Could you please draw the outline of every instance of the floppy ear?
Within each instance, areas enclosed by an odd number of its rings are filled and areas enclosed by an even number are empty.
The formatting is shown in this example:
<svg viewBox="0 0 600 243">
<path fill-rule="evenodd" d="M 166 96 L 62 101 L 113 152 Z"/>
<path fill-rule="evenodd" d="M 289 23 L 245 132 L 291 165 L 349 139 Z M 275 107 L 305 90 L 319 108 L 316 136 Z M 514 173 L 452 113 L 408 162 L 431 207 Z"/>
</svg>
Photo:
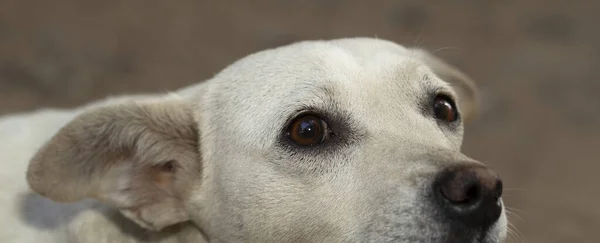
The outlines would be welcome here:
<svg viewBox="0 0 600 243">
<path fill-rule="evenodd" d="M 456 68 L 448 64 L 448 63 L 426 51 L 421 49 L 410 49 L 414 54 L 427 65 L 428 65 L 437 76 L 451 85 L 458 94 L 458 107 L 463 117 L 465 122 L 469 122 L 476 114 L 479 103 L 477 86 L 473 80 L 467 75 Z"/>
<path fill-rule="evenodd" d="M 61 202 L 73 202 L 88 198 L 94 198 L 119 209 L 123 214 L 143 227 L 152 230 L 160 230 L 165 227 L 189 220 L 185 205 L 192 183 L 201 176 L 200 158 L 198 150 L 198 133 L 191 103 L 181 100 L 164 100 L 158 101 L 132 102 L 102 107 L 83 113 L 65 126 L 40 149 L 30 162 L 27 174 L 28 183 L 33 190 L 50 199 Z"/>
</svg>

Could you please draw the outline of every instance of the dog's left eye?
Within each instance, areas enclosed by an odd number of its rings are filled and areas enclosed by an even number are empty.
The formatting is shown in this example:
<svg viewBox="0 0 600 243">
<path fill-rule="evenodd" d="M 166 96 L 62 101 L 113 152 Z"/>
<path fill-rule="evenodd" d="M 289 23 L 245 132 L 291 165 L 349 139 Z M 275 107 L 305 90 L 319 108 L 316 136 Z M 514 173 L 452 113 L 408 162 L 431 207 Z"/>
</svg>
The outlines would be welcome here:
<svg viewBox="0 0 600 243">
<path fill-rule="evenodd" d="M 449 97 L 445 95 L 437 95 L 434 100 L 433 107 L 434 114 L 437 119 L 448 123 L 456 121 L 458 118 L 458 111 L 453 100 Z"/>
<path fill-rule="evenodd" d="M 305 115 L 294 119 L 290 124 L 288 128 L 287 134 L 291 141 L 300 146 L 312 146 L 320 144 L 327 140 L 331 136 L 331 131 L 329 128 L 327 123 L 321 118 L 314 115 Z"/>
</svg>

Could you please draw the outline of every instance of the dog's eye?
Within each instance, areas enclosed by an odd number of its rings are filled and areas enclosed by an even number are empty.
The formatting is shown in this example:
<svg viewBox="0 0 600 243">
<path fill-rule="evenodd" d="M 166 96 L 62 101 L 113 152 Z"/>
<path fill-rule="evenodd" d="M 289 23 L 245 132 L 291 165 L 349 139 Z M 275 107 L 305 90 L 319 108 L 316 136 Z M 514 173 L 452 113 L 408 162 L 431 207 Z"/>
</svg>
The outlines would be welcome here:
<svg viewBox="0 0 600 243">
<path fill-rule="evenodd" d="M 434 100 L 433 107 L 434 114 L 436 118 L 437 119 L 446 122 L 453 122 L 457 120 L 458 118 L 458 112 L 454 103 L 452 99 L 449 97 L 445 95 L 437 95 Z"/>
<path fill-rule="evenodd" d="M 328 139 L 331 133 L 327 123 L 322 119 L 316 116 L 312 115 L 305 115 L 294 119 L 288 128 L 287 134 L 291 141 L 300 146 L 312 146 L 317 145 L 323 142 Z"/>
</svg>

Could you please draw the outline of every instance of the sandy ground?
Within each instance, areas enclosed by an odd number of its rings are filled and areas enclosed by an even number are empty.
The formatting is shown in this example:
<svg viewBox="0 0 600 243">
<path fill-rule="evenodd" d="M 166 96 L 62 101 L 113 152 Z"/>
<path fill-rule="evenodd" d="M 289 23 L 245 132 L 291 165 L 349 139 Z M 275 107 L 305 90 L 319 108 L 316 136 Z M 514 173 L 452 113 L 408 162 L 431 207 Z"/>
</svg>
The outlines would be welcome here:
<svg viewBox="0 0 600 243">
<path fill-rule="evenodd" d="M 468 155 L 488 163 L 502 175 L 506 184 L 505 202 L 517 216 L 511 215 L 512 222 L 527 242 L 551 243 L 566 242 L 600 242 L 599 172 L 600 118 L 600 29 L 596 26 L 600 19 L 600 1 L 541 1 L 529 0 L 485 1 L 465 0 L 431 4 L 435 1 L 370 1 L 308 0 L 302 5 L 290 0 L 255 1 L 251 4 L 229 4 L 225 2 L 134 0 L 79 1 L 75 0 L 0 0 L 0 115 L 45 106 L 71 107 L 110 94 L 169 90 L 206 79 L 229 63 L 248 53 L 298 40 L 358 36 L 377 36 L 408 45 L 417 45 L 432 50 L 476 79 L 482 87 L 483 108 L 479 118 L 468 127 L 464 150 Z"/>
</svg>

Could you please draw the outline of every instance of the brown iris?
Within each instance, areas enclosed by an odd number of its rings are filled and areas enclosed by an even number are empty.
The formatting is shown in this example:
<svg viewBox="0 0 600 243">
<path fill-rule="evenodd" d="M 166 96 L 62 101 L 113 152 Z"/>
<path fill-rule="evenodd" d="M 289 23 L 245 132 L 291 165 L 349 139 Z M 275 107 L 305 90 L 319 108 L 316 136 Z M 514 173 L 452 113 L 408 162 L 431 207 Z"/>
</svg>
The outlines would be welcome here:
<svg viewBox="0 0 600 243">
<path fill-rule="evenodd" d="M 457 120 L 458 118 L 458 112 L 456 108 L 454 103 L 451 98 L 445 95 L 438 95 L 435 99 L 434 101 L 433 108 L 436 119 L 446 122 L 453 122 Z"/>
<path fill-rule="evenodd" d="M 325 141 L 328 137 L 330 132 L 327 123 L 322 119 L 314 115 L 305 115 L 294 119 L 288 128 L 288 135 L 292 142 L 300 146 L 312 146 L 317 145 Z"/>
</svg>

